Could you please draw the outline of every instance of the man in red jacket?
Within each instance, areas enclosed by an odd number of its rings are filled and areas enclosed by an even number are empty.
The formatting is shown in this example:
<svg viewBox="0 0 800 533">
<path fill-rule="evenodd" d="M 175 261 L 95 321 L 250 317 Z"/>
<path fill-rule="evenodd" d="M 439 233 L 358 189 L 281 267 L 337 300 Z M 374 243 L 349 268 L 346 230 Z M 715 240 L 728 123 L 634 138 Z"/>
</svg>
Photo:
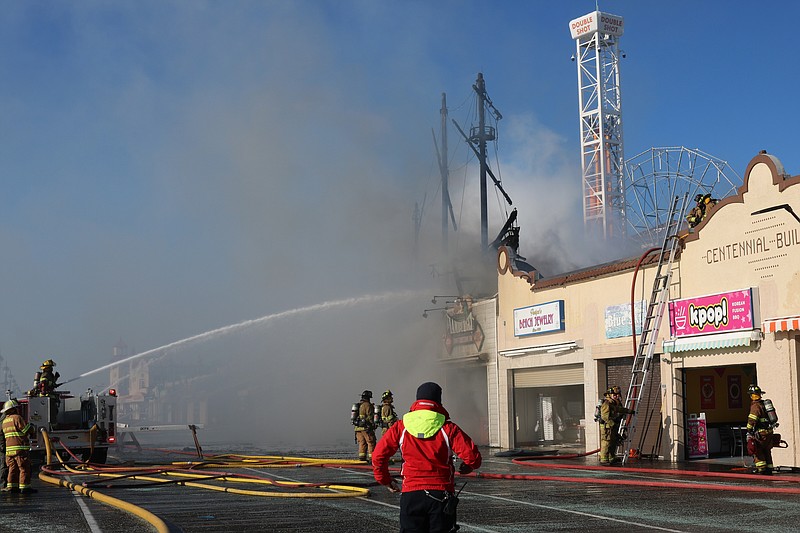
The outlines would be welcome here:
<svg viewBox="0 0 800 533">
<path fill-rule="evenodd" d="M 400 532 L 445 533 L 459 530 L 456 522 L 454 484 L 454 454 L 462 460 L 458 473 L 467 474 L 481 465 L 481 454 L 469 436 L 449 419 L 449 413 L 441 404 L 442 389 L 437 383 L 425 382 L 417 389 L 416 400 L 402 419 L 389 428 L 378 443 L 373 454 L 373 467 L 375 479 L 394 493 L 401 490 L 389 472 L 389 459 L 400 449 L 404 461 L 401 473 L 403 480 L 400 502 Z"/>
</svg>

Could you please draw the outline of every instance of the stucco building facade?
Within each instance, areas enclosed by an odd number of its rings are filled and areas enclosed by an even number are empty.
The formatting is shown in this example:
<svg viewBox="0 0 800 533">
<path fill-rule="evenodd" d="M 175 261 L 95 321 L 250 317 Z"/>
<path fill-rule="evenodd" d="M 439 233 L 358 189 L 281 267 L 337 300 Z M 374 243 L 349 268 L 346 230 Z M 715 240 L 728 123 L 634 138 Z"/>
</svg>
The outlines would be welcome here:
<svg viewBox="0 0 800 533">
<path fill-rule="evenodd" d="M 762 152 L 750 161 L 738 194 L 721 200 L 691 232 L 682 231 L 679 254 L 673 265 L 669 302 L 659 329 L 647 387 L 637 417 L 638 434 L 631 443 L 642 453 L 683 461 L 697 455 L 697 420 L 702 420 L 699 438 L 707 453 L 741 453 L 738 437 L 746 421 L 750 402 L 746 387 L 756 382 L 773 402 L 780 418 L 779 431 L 789 447 L 773 451 L 776 465 L 800 465 L 800 377 L 798 324 L 800 313 L 800 176 L 787 176 L 778 158 Z M 537 279 L 536 273 L 516 269 L 513 250 L 501 246 L 498 255 L 498 290 L 496 298 L 496 352 L 487 357 L 487 386 L 494 394 L 489 403 L 490 426 L 496 424 L 489 443 L 502 448 L 518 448 L 534 443 L 580 442 L 589 450 L 599 447 L 599 430 L 593 418 L 596 403 L 608 385 L 617 384 L 627 391 L 634 351 L 632 308 L 639 309 L 650 296 L 657 259 L 653 255 L 636 268 L 640 258 L 619 261 L 552 278 Z"/>
</svg>

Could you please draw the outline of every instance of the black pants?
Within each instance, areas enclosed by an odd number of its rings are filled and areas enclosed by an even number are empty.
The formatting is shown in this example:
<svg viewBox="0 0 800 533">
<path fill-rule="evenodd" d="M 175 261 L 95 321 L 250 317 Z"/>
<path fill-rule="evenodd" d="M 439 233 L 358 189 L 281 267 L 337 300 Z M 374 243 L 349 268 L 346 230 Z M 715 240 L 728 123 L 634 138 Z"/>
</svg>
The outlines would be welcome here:
<svg viewBox="0 0 800 533">
<path fill-rule="evenodd" d="M 403 492 L 400 498 L 400 533 L 448 533 L 452 531 L 457 531 L 455 509 L 451 515 L 444 512 L 444 507 L 449 495 L 445 491 L 435 490 Z"/>
</svg>

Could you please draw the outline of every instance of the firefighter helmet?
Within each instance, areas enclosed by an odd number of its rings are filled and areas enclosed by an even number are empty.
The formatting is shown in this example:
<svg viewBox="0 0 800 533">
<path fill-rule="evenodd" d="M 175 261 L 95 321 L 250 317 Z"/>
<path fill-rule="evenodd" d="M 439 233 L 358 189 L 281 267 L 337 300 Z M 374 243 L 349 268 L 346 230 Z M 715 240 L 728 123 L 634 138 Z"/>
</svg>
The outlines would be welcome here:
<svg viewBox="0 0 800 533">
<path fill-rule="evenodd" d="M 362 398 L 371 399 L 373 395 L 371 390 L 364 390 L 361 395 Z"/>
<path fill-rule="evenodd" d="M 383 392 L 381 400 L 384 401 L 388 399 L 392 399 L 393 397 L 391 390 L 388 390 L 387 388 L 387 390 Z"/>
<path fill-rule="evenodd" d="M 41 369 L 44 370 L 48 367 L 52 368 L 52 367 L 56 366 L 56 363 L 51 359 L 47 359 L 49 360 L 44 361 L 41 366 Z"/>
<path fill-rule="evenodd" d="M 757 395 L 763 395 L 764 391 L 757 385 L 753 384 L 751 384 L 748 389 L 748 393 L 752 395 L 754 394 Z"/>
<path fill-rule="evenodd" d="M 3 414 L 10 410 L 15 408 L 19 405 L 17 401 L 13 399 L 10 399 L 4 403 L 2 410 L 0 410 L 0 414 Z"/>
<path fill-rule="evenodd" d="M 701 202 L 703 199 L 703 195 L 701 194 L 697 194 L 695 197 L 695 202 Z"/>
<path fill-rule="evenodd" d="M 619 386 L 615 385 L 616 386 L 611 387 L 612 393 L 613 394 L 621 394 L 621 390 Z"/>
<path fill-rule="evenodd" d="M 612 387 L 610 387 L 605 391 L 604 396 L 610 396 L 614 394 L 614 388 Z"/>
</svg>

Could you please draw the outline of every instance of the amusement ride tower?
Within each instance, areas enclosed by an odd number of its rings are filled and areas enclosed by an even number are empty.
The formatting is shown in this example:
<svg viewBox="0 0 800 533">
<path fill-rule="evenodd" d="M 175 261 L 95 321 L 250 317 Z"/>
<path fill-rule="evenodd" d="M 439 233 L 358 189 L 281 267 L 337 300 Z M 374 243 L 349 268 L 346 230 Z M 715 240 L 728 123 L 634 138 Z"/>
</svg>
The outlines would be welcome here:
<svg viewBox="0 0 800 533">
<path fill-rule="evenodd" d="M 595 11 L 571 21 L 569 25 L 572 37 L 576 42 L 576 54 L 573 58 L 577 63 L 581 145 L 583 204 L 584 225 L 588 232 L 606 238 L 623 238 L 626 234 L 626 222 L 624 188 L 624 154 L 619 62 L 620 57 L 619 38 L 624 32 L 623 17 Z"/>
</svg>

